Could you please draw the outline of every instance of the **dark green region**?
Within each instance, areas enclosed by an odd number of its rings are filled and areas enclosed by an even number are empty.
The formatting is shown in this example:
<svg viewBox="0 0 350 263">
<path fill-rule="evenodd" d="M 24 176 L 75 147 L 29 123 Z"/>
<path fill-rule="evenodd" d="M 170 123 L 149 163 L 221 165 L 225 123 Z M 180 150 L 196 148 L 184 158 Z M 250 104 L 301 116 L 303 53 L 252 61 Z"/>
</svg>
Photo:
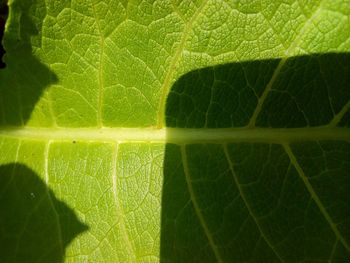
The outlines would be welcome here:
<svg viewBox="0 0 350 263">
<path fill-rule="evenodd" d="M 3 60 L 6 65 L 5 69 L 0 70 L 0 97 L 2 105 L 0 117 L 0 125 L 7 126 L 20 126 L 25 124 L 28 120 L 37 102 L 43 93 L 46 87 L 53 83 L 57 82 L 57 76 L 45 65 L 40 62 L 33 54 L 33 49 L 32 44 L 36 46 L 40 45 L 40 41 L 37 43 L 32 43 L 30 38 L 34 35 L 41 35 L 42 29 L 42 22 L 46 14 L 45 1 L 35 0 L 28 0 L 22 1 L 16 0 L 11 2 L 11 11 L 12 17 L 20 17 L 17 20 L 13 19 L 9 25 L 8 32 L 4 37 L 3 42 L 4 49 L 6 50 Z M 29 15 L 34 11 L 30 10 L 34 6 L 40 10 L 35 18 Z"/>
<path fill-rule="evenodd" d="M 0 0 L 0 68 L 4 68 L 6 66 L 4 62 L 3 63 L 2 58 L 5 53 L 2 43 L 5 27 L 6 20 L 8 15 L 8 10 L 7 1 L 2 0 L 1 2 Z"/>
<path fill-rule="evenodd" d="M 195 208 L 194 201 L 197 205 L 223 262 L 348 262 L 350 255 L 349 247 L 344 247 L 344 242 L 350 245 L 350 176 L 350 142 L 327 142 L 316 142 L 296 143 L 291 145 L 292 151 L 319 199 L 322 207 L 315 201 L 281 145 L 258 143 L 236 143 L 227 145 L 227 156 L 223 145 L 213 144 L 187 145 L 185 149 L 187 154 L 188 177 L 186 177 L 180 146 L 170 144 L 166 146 L 162 208 L 161 245 L 161 262 L 217 262 L 216 258 Z M 331 222 L 326 219 L 321 209 L 325 209 L 331 218 Z M 335 225 L 342 239 L 333 231 L 331 224 Z M 189 190 L 190 184 L 193 190 L 193 195 Z"/>
<path fill-rule="evenodd" d="M 40 178 L 32 170 L 25 166 L 20 164 L 9 164 L 0 166 L 0 256 L 0 262 L 4 262 L 8 263 L 13 262 L 64 262 L 65 249 L 70 242 L 79 234 L 88 229 L 87 226 L 79 222 L 73 210 L 64 203 L 56 198 L 54 194 Z"/>
<path fill-rule="evenodd" d="M 161 262 L 294 262 L 337 262 L 341 263 L 350 262 L 350 133 L 349 140 L 325 140 L 313 139 L 306 141 L 296 138 L 293 143 L 287 141 L 277 145 L 268 141 L 259 143 L 252 142 L 187 144 L 181 146 L 173 144 L 166 145 L 162 202 Z M 331 126 L 337 129 L 345 129 L 350 126 L 350 55 L 330 53 L 296 57 L 285 60 L 266 60 L 227 64 L 195 70 L 179 78 L 170 91 L 166 111 L 167 126 L 179 128 L 238 128 L 247 126 L 266 87 L 270 89 L 256 118 L 255 127 L 272 128 L 301 128 Z M 169 130 L 169 138 L 177 130 Z"/>
<path fill-rule="evenodd" d="M 240 127 L 248 125 L 251 117 L 257 107 L 258 101 L 267 87 L 272 86 L 267 96 L 256 119 L 256 127 L 290 128 L 323 126 L 329 124 L 333 118 L 350 101 L 350 54 L 344 53 L 330 53 L 289 58 L 283 65 L 280 71 L 276 74 L 276 69 L 281 60 L 279 59 L 226 64 L 195 70 L 180 77 L 173 86 L 168 97 L 166 111 L 166 121 L 167 127 L 189 128 L 223 128 Z M 350 109 L 339 122 L 339 126 L 350 126 Z M 278 75 L 272 82 L 274 74 Z"/>
</svg>

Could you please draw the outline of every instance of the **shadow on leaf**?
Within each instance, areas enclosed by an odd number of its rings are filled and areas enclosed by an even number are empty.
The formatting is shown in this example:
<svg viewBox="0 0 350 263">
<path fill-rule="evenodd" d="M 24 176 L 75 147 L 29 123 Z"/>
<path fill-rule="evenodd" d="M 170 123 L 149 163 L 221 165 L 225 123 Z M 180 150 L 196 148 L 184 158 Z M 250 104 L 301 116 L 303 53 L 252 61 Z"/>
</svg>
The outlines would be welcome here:
<svg viewBox="0 0 350 263">
<path fill-rule="evenodd" d="M 42 95 L 45 88 L 49 85 L 57 81 L 56 75 L 46 66 L 37 59 L 33 47 L 41 47 L 40 38 L 33 39 L 32 36 L 41 35 L 42 29 L 42 22 L 46 15 L 45 1 L 33 0 L 20 1 L 20 0 L 11 1 L 8 28 L 3 41 L 6 52 L 4 59 L 7 68 L 0 70 L 0 125 L 5 126 L 13 126 L 24 125 L 28 120 L 36 104 Z M 30 16 L 32 6 L 41 11 L 36 13 L 36 18 Z"/>
<path fill-rule="evenodd" d="M 0 1 L 0 42 L 0 69 L 5 67 L 5 65 L 2 60 L 3 54 L 4 56 L 5 51 L 3 48 L 2 41 L 5 28 L 5 24 L 8 14 L 8 10 L 7 1 Z"/>
<path fill-rule="evenodd" d="M 331 123 L 341 129 L 350 126 L 350 54 L 326 54 L 320 55 L 294 57 L 282 62 L 278 59 L 227 64 L 195 70 L 184 75 L 173 85 L 167 100 L 166 121 L 168 129 L 167 136 L 169 142 L 181 139 L 179 144 L 167 143 L 165 152 L 161 226 L 161 262 L 340 262 L 346 262 L 350 255 L 350 223 L 349 219 L 350 203 L 350 142 L 335 139 L 330 141 L 316 140 L 285 142 L 290 148 L 289 153 L 282 143 L 261 140 L 255 141 L 240 139 L 211 143 L 202 138 L 203 142 L 192 143 L 186 139 L 186 128 L 204 129 L 209 128 L 244 128 L 248 131 L 256 127 L 267 128 L 298 128 L 323 127 Z M 260 107 L 258 101 L 266 88 L 270 90 Z M 311 185 L 307 187 L 305 180 Z"/>
<path fill-rule="evenodd" d="M 11 163 L 6 165 L 0 166 L 0 234 L 1 262 L 55 262 L 59 263 L 64 261 L 65 249 L 76 236 L 88 229 L 88 227 L 79 221 L 72 209 L 68 207 L 65 203 L 57 199 L 54 194 L 38 176 L 30 169 L 24 165 Z"/>
</svg>

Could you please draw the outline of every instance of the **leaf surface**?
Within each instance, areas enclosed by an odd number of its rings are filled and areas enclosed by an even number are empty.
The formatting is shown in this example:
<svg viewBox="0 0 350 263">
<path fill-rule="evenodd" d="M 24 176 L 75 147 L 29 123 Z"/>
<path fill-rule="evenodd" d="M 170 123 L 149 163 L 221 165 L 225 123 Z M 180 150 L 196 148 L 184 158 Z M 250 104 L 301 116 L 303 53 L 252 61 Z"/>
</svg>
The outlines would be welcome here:
<svg viewBox="0 0 350 263">
<path fill-rule="evenodd" d="M 350 202 L 348 192 L 350 188 L 350 69 L 350 7 L 347 0 L 329 1 L 159 1 L 66 1 L 12 0 L 4 38 L 6 68 L 0 71 L 0 138 L 1 204 L 0 245 L 7 248 L 2 253 L 9 262 L 17 262 L 31 254 L 32 261 L 78 262 L 157 262 L 345 262 L 350 256 Z M 50 209 L 39 209 L 35 202 L 25 209 L 24 201 L 15 195 L 22 193 L 24 200 L 37 192 L 47 192 L 40 203 Z M 14 210 L 8 217 L 18 221 L 18 233 L 12 231 L 6 213 L 9 202 Z M 40 245 L 47 242 L 52 246 L 44 254 L 40 250 Z M 28 173 L 34 183 L 20 185 Z M 34 217 L 44 230 L 33 224 L 28 224 Z M 37 249 L 29 249 L 32 243 L 39 244 Z M 54 233 L 49 241 L 47 233 Z"/>
</svg>

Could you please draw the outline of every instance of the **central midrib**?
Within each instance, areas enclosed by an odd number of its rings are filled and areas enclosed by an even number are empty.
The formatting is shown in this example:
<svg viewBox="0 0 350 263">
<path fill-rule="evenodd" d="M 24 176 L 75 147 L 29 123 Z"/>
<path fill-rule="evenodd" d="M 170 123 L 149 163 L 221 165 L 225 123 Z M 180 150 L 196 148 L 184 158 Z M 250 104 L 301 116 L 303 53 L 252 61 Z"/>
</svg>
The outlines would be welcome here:
<svg viewBox="0 0 350 263">
<path fill-rule="evenodd" d="M 7 137 L 23 139 L 54 140 L 77 140 L 100 141 L 127 142 L 164 142 L 180 144 L 191 143 L 216 143 L 239 142 L 258 142 L 279 143 L 316 140 L 341 140 L 350 141 L 350 128 L 325 127 L 301 128 L 228 128 L 206 129 L 174 128 L 153 129 L 149 128 L 54 128 L 19 128 L 7 127 L 0 128 L 0 137 Z"/>
</svg>

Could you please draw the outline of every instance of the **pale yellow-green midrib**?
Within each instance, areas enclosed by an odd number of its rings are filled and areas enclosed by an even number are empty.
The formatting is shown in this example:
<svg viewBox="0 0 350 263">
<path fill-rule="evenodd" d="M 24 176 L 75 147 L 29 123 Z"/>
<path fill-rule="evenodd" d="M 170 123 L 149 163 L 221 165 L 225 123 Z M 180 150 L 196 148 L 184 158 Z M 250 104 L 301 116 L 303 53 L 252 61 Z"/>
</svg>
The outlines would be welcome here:
<svg viewBox="0 0 350 263">
<path fill-rule="evenodd" d="M 53 129 L 47 128 L 23 128 L 17 129 L 9 127 L 0 129 L 0 137 L 7 138 L 31 139 L 46 140 L 82 140 L 95 141 L 132 142 L 165 142 L 181 144 L 184 143 L 214 143 L 237 142 L 265 142 L 276 143 L 302 141 L 335 140 L 341 140 L 350 141 L 350 128 L 325 127 L 301 128 L 252 128 L 229 128 L 207 129 L 168 128 L 159 129 L 143 128 L 57 128 Z"/>
</svg>

